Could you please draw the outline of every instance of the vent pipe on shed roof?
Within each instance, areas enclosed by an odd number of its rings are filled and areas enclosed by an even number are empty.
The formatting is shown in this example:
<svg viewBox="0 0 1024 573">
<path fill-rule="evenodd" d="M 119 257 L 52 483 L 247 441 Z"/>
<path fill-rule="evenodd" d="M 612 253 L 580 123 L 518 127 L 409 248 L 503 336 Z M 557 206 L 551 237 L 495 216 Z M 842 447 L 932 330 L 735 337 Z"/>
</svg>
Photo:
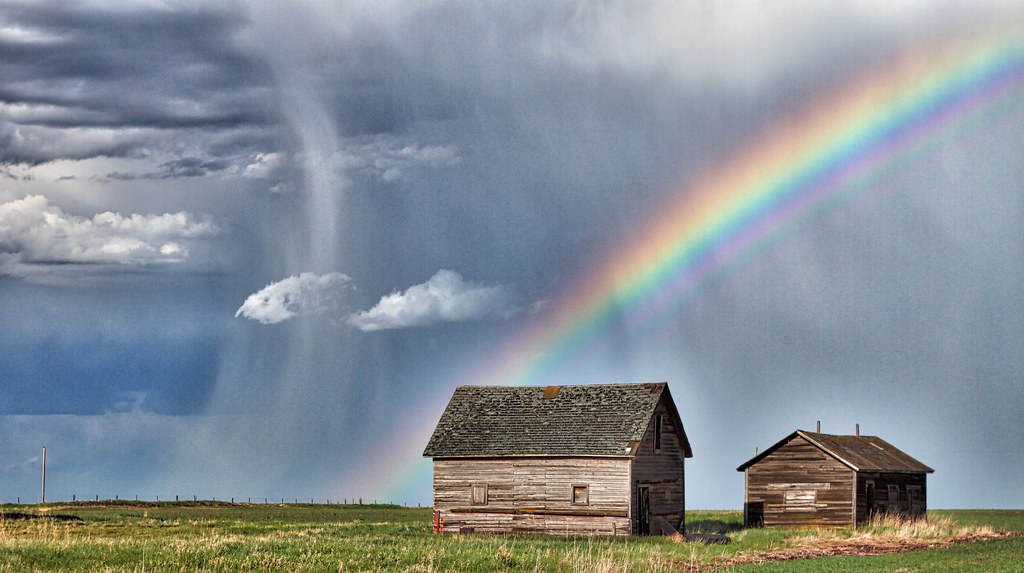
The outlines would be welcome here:
<svg viewBox="0 0 1024 573">
<path fill-rule="evenodd" d="M 860 437 L 860 426 L 858 422 L 857 424 L 855 424 L 856 437 Z"/>
<path fill-rule="evenodd" d="M 816 433 L 820 433 L 821 431 L 821 423 L 819 419 L 817 422 L 816 420 Z"/>
</svg>

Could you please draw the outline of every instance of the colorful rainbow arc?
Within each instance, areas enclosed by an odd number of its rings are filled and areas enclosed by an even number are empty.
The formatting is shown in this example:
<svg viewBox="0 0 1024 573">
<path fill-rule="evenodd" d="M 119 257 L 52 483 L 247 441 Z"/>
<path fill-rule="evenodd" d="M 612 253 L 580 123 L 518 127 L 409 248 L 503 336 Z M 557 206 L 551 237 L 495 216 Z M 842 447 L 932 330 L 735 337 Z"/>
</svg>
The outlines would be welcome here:
<svg viewBox="0 0 1024 573">
<path fill-rule="evenodd" d="M 1024 82 L 1024 35 L 996 37 L 970 47 L 948 47 L 881 73 L 870 75 L 836 97 L 825 98 L 797 121 L 775 129 L 740 155 L 689 185 L 645 227 L 647 231 L 569 289 L 554 305 L 550 315 L 516 337 L 498 363 L 492 363 L 483 374 L 471 378 L 476 384 L 538 384 L 550 367 L 593 339 L 609 321 L 624 314 L 637 324 L 652 319 L 701 283 L 706 276 L 733 263 L 759 244 L 825 212 L 902 157 L 906 157 L 944 127 L 982 112 L 1007 96 L 1019 96 Z"/>
<path fill-rule="evenodd" d="M 831 209 L 850 194 L 870 188 L 873 180 L 901 161 L 929 150 L 929 140 L 941 139 L 941 131 L 967 125 L 1006 104 L 1024 108 L 1024 34 L 998 33 L 972 43 L 945 46 L 879 73 L 870 74 L 833 97 L 824 98 L 796 120 L 772 130 L 735 157 L 682 188 L 674 202 L 659 210 L 639 239 L 615 251 L 607 261 L 579 280 L 551 305 L 545 316 L 515 336 L 496 361 L 492 356 L 485 367 L 464 378 L 466 383 L 515 385 L 562 383 L 545 379 L 553 368 L 587 347 L 611 321 L 626 315 L 638 324 L 655 317 L 700 286 L 701 281 L 721 269 L 734 265 L 773 237 L 788 233 Z M 419 480 L 425 466 L 420 463 L 414 471 L 390 472 L 398 489 L 405 489 L 414 474 Z M 425 420 L 421 432 L 402 431 L 404 435 L 429 435 L 432 420 Z M 418 462 L 418 451 L 406 463 Z"/>
</svg>

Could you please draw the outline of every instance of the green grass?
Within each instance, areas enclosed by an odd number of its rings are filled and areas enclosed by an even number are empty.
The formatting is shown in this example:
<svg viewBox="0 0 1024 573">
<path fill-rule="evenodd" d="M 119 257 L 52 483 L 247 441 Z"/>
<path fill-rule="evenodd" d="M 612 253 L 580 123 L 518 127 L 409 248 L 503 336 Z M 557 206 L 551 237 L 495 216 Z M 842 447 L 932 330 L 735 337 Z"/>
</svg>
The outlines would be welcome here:
<svg viewBox="0 0 1024 573">
<path fill-rule="evenodd" d="M 1024 510 L 931 510 L 928 515 L 951 519 L 963 525 L 986 525 L 999 530 L 1010 531 L 1024 531 Z"/>
<path fill-rule="evenodd" d="M 0 519 L 0 571 L 98 571 L 121 572 L 188 571 L 581 571 L 621 571 L 644 572 L 675 571 L 699 563 L 706 568 L 723 559 L 781 548 L 813 538 L 815 532 L 772 529 L 743 530 L 740 511 L 689 511 L 688 531 L 727 534 L 734 540 L 731 544 L 711 546 L 677 543 L 664 537 L 567 539 L 538 536 L 439 535 L 430 533 L 431 509 L 388 506 L 254 505 L 171 503 L 122 503 L 109 505 L 83 504 L 51 504 L 41 509 L 36 506 L 0 506 L 7 518 Z M 1020 571 L 1020 555 L 1024 554 L 1024 536 L 878 557 L 837 557 L 720 569 L 730 571 Z M 965 523 L 1024 531 L 1024 511 L 958 511 L 933 514 Z"/>
</svg>

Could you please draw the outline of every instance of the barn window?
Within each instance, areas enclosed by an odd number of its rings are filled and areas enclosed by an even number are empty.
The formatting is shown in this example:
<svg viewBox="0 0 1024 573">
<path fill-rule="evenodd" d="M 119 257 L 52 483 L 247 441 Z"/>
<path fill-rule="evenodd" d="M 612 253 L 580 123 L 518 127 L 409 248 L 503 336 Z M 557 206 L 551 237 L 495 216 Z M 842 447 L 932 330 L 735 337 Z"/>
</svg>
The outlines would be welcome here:
<svg viewBox="0 0 1024 573">
<path fill-rule="evenodd" d="M 572 485 L 572 503 L 575 505 L 589 505 L 589 485 Z"/>
<path fill-rule="evenodd" d="M 898 505 L 899 497 L 899 485 L 895 484 L 888 484 L 887 488 L 888 490 L 888 504 L 893 508 Z"/>
<path fill-rule="evenodd" d="M 662 414 L 655 414 L 654 437 L 654 450 L 658 452 L 661 448 L 662 442 Z"/>
<path fill-rule="evenodd" d="M 474 484 L 472 487 L 472 505 L 487 505 L 488 501 L 488 489 L 486 484 Z"/>
</svg>

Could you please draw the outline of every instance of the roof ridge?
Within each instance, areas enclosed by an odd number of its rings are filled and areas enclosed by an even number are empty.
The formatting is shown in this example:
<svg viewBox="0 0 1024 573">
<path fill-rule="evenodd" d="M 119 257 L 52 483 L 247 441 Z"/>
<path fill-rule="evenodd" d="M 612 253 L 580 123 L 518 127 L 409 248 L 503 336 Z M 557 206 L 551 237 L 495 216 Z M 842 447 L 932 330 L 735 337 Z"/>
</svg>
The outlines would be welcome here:
<svg viewBox="0 0 1024 573">
<path fill-rule="evenodd" d="M 667 381 L 659 381 L 657 382 L 614 383 L 588 383 L 566 384 L 536 385 L 524 385 L 520 386 L 516 385 L 484 384 L 460 384 L 455 388 L 488 388 L 511 389 L 529 389 L 546 388 L 552 386 L 558 386 L 562 388 L 573 387 L 637 387 L 660 386 L 667 386 Z"/>
</svg>

